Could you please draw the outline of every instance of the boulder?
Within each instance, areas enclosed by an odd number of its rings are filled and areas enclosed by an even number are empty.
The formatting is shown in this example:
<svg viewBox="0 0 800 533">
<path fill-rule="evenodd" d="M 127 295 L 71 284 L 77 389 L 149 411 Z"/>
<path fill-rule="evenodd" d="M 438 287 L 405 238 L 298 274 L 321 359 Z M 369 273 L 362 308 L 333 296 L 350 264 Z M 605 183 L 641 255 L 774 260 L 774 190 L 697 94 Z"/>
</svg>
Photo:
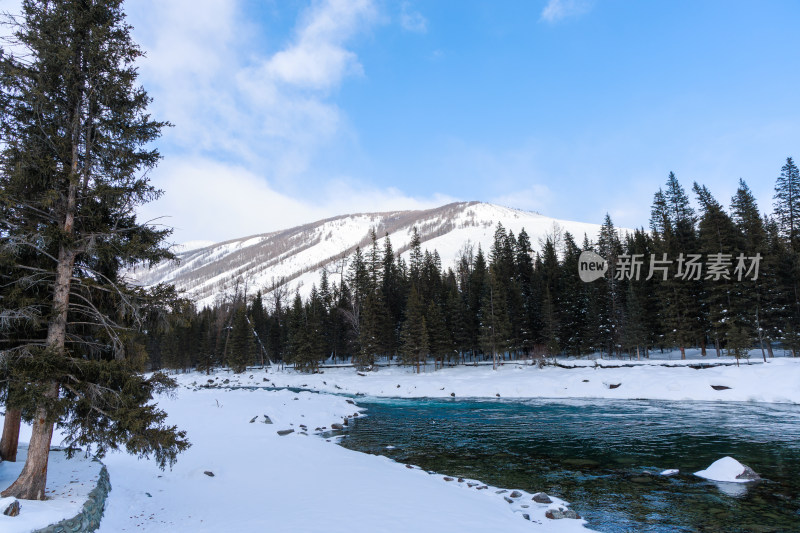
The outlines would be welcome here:
<svg viewBox="0 0 800 533">
<path fill-rule="evenodd" d="M 266 424 L 271 424 L 273 423 L 269 416 L 265 415 L 263 415 L 265 419 L 264 422 Z"/>
<path fill-rule="evenodd" d="M 518 491 L 515 490 L 510 493 L 512 494 L 508 495 L 512 498 L 518 498 L 522 496 L 522 493 Z"/>
<path fill-rule="evenodd" d="M 552 499 L 545 493 L 544 492 L 540 492 L 533 495 L 532 500 L 538 503 L 544 504 L 548 504 L 552 503 Z"/>
<path fill-rule="evenodd" d="M 697 476 L 714 481 L 740 483 L 744 483 L 761 479 L 759 475 L 749 467 L 739 462 L 731 457 L 727 456 L 714 462 L 706 469 L 701 471 L 695 472 Z"/>
<path fill-rule="evenodd" d="M 20 511 L 20 505 L 18 500 L 14 499 L 11 503 L 6 506 L 3 512 L 3 515 L 11 517 L 15 517 L 19 515 Z"/>
<path fill-rule="evenodd" d="M 511 498 L 507 496 L 504 496 L 504 500 L 511 504 L 512 503 L 514 503 L 514 500 Z"/>
<path fill-rule="evenodd" d="M 546 511 L 545 516 L 549 519 L 579 519 L 581 518 L 579 514 L 572 510 L 566 509 L 553 509 Z"/>
<path fill-rule="evenodd" d="M 210 477 L 215 477 L 215 474 L 211 471 L 204 471 L 204 474 Z"/>
<path fill-rule="evenodd" d="M 288 429 L 284 430 L 278 430 L 277 433 L 280 436 L 284 436 L 290 434 L 294 432 L 294 429 Z"/>
<path fill-rule="evenodd" d="M 333 430 L 343 430 L 344 428 L 345 427 L 341 424 L 339 423 L 334 423 L 330 425 Z"/>
<path fill-rule="evenodd" d="M 253 417 L 250 421 L 250 423 L 254 423 L 258 417 L 259 416 L 257 416 Z"/>
</svg>

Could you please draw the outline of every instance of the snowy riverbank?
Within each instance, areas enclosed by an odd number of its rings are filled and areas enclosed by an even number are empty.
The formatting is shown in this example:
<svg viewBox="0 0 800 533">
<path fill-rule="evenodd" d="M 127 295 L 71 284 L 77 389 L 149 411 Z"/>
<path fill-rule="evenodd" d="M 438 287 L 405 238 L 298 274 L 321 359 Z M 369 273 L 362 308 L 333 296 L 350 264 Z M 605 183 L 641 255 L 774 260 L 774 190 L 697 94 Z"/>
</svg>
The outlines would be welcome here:
<svg viewBox="0 0 800 533">
<path fill-rule="evenodd" d="M 64 451 L 51 451 L 49 459 L 48 483 L 46 493 L 47 501 L 39 501 L 19 500 L 20 507 L 18 516 L 5 516 L 1 513 L 15 498 L 0 498 L 0 533 L 25 533 L 74 517 L 80 513 L 91 492 L 97 485 L 103 464 L 77 453 L 72 459 L 67 459 Z M 25 428 L 23 437 L 26 442 L 20 444 L 16 462 L 0 462 L 0 487 L 5 488 L 15 480 L 21 471 L 25 461 L 27 450 L 27 441 L 30 437 L 29 428 Z M 5 418 L 0 415 L 0 423 Z"/>
<path fill-rule="evenodd" d="M 705 357 L 686 361 L 644 361 L 608 360 L 595 362 L 587 360 L 564 360 L 559 363 L 577 368 L 546 367 L 542 368 L 524 363 L 507 362 L 495 371 L 489 366 L 461 366 L 416 374 L 411 367 L 384 367 L 368 372 L 358 372 L 352 368 L 327 368 L 316 374 L 306 374 L 288 370 L 253 370 L 237 376 L 225 370 L 211 376 L 213 384 L 221 384 L 227 378 L 231 385 L 247 385 L 309 388 L 317 391 L 387 397 L 454 397 L 555 398 L 587 398 L 765 402 L 778 403 L 800 403 L 800 359 L 777 358 L 734 366 L 730 358 Z M 178 375 L 181 382 L 194 381 L 205 383 L 208 377 L 195 374 Z M 730 366 L 696 369 L 690 366 L 700 364 L 713 364 L 726 361 Z"/>
<path fill-rule="evenodd" d="M 562 532 L 585 531 L 583 520 L 546 518 L 544 513 L 564 503 L 554 497 L 552 504 L 536 503 L 527 492 L 497 494 L 497 489 L 469 480 L 448 479 L 380 457 L 356 452 L 335 445 L 335 438 L 312 435 L 317 428 L 328 428 L 361 411 L 344 397 L 306 392 L 230 389 L 195 389 L 186 381 L 201 381 L 205 376 L 187 373 L 179 380 L 189 386 L 180 388 L 174 398 L 160 397 L 159 404 L 169 413 L 169 421 L 186 430 L 193 447 L 179 457 L 174 469 L 161 472 L 152 462 L 116 452 L 104 458 L 113 485 L 99 532 L 149 531 L 170 532 L 266 531 L 367 533 L 413 531 L 423 533 L 503 531 L 507 532 L 544 531 Z M 29 428 L 23 428 L 23 441 L 29 438 Z M 277 432 L 290 429 L 295 432 L 282 436 Z M 264 423 L 266 414 L 273 424 Z"/>
</svg>

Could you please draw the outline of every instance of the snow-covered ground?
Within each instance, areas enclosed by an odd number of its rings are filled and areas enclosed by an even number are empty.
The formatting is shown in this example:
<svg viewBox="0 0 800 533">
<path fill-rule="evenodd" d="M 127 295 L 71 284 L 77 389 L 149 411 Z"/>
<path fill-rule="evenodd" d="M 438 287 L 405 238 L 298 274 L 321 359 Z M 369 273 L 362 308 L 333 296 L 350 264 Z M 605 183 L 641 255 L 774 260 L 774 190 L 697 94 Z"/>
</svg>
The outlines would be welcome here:
<svg viewBox="0 0 800 533">
<path fill-rule="evenodd" d="M 780 403 L 800 403 L 800 359 L 777 357 L 765 363 L 751 357 L 752 364 L 743 363 L 736 367 L 732 358 L 706 357 L 701 359 L 681 361 L 561 360 L 559 364 L 576 368 L 549 366 L 542 368 L 523 362 L 507 362 L 494 371 L 491 366 L 461 366 L 433 371 L 429 365 L 428 371 L 417 375 L 411 367 L 395 366 L 360 373 L 352 368 L 325 368 L 319 374 L 305 374 L 287 370 L 268 369 L 237 375 L 222 371 L 216 377 L 217 384 L 226 378 L 239 385 L 263 385 L 266 377 L 270 385 L 306 388 L 326 392 L 388 397 L 496 397 L 589 398 L 767 402 Z M 690 368 L 700 363 L 707 364 L 726 363 L 730 365 L 701 369 Z"/>
<path fill-rule="evenodd" d="M 15 498 L 0 498 L 0 533 L 25 533 L 76 516 L 81 510 L 89 494 L 96 487 L 102 464 L 78 454 L 69 461 L 63 451 L 51 451 L 49 460 L 48 480 L 46 494 L 48 501 L 36 501 L 20 500 L 20 514 L 15 517 L 5 516 L 1 513 Z M 16 463 L 0 462 L 0 490 L 4 489 L 14 481 L 22 470 L 27 452 L 27 441 L 30 437 L 29 428 L 25 428 L 22 437 L 26 442 L 19 447 Z M 5 418 L 0 415 L 0 422 Z"/>
<path fill-rule="evenodd" d="M 193 445 L 171 470 L 161 471 L 151 462 L 117 452 L 105 458 L 112 486 L 99 532 L 149 531 L 178 532 L 260 531 L 369 533 L 413 531 L 417 533 L 472 532 L 586 531 L 583 520 L 545 518 L 547 510 L 566 506 L 555 497 L 552 504 L 535 503 L 529 493 L 486 487 L 475 480 L 453 479 L 396 463 L 385 457 L 363 454 L 335 445 L 336 438 L 314 435 L 318 428 L 327 428 L 361 411 L 344 397 L 306 392 L 231 389 L 197 389 L 190 382 L 203 383 L 205 376 L 194 374 L 180 376 L 184 384 L 173 398 L 161 397 L 158 402 L 169 414 L 169 421 L 186 430 Z M 277 431 L 295 429 L 293 433 L 281 437 Z M 265 414 L 273 423 L 265 423 Z"/>
<path fill-rule="evenodd" d="M 327 394 L 415 397 L 535 397 L 638 398 L 676 400 L 744 401 L 800 403 L 800 359 L 772 358 L 768 362 L 694 370 L 687 365 L 732 361 L 708 356 L 700 360 L 678 361 L 652 360 L 624 367 L 630 361 L 559 360 L 566 368 L 505 362 L 496 372 L 489 366 L 463 366 L 418 374 L 403 366 L 358 373 L 354 368 L 326 368 L 319 374 L 302 374 L 292 370 L 254 369 L 238 376 L 223 369 L 208 376 L 196 372 L 176 375 L 181 386 L 174 397 L 160 397 L 158 403 L 169 413 L 169 422 L 186 430 L 193 445 L 172 470 L 160 471 L 152 462 L 116 452 L 104 458 L 113 484 L 100 531 L 187 531 L 398 532 L 569 531 L 585 531 L 583 520 L 545 518 L 546 511 L 566 504 L 554 498 L 552 504 L 537 504 L 529 494 L 510 487 L 482 489 L 481 481 L 452 479 L 393 462 L 389 458 L 363 454 L 335 445 L 336 437 L 321 433 L 351 417 L 365 414 L 346 396 Z M 47 502 L 22 502 L 22 517 L 0 517 L 0 531 L 28 531 L 25 514 L 38 507 L 50 523 L 78 513 L 96 474 L 85 470 L 86 460 L 62 461 L 56 453 L 48 485 L 54 498 Z M 0 464 L 0 484 L 10 484 L 23 462 Z M 275 385 L 315 389 L 323 393 L 264 389 Z M 23 428 L 21 442 L 27 442 L 30 430 Z M 283 437 L 278 431 L 295 430 Z"/>
</svg>

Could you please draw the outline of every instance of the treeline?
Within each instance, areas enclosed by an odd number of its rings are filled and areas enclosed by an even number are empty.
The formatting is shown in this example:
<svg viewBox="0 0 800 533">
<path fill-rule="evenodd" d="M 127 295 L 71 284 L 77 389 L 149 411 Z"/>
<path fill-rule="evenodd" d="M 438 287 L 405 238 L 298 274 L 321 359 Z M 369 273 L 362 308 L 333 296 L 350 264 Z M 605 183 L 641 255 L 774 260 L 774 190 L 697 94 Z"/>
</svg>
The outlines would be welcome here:
<svg viewBox="0 0 800 533">
<path fill-rule="evenodd" d="M 150 334 L 149 349 L 152 367 L 209 369 L 224 364 L 239 372 L 252 364 L 287 362 L 311 372 L 324 360 L 350 361 L 363 368 L 390 357 L 416 367 L 432 359 L 438 365 L 488 359 L 592 354 L 647 357 L 650 351 L 679 348 L 700 347 L 703 354 L 746 356 L 750 349 L 760 348 L 765 359 L 777 347 L 797 356 L 800 345 L 800 173 L 789 157 L 776 183 L 773 214 L 762 216 L 753 195 L 743 179 L 727 210 L 704 185 L 693 184 L 698 210 L 692 207 L 687 193 L 673 173 L 653 198 L 649 231 L 619 232 L 607 215 L 595 242 L 584 235 L 580 244 L 572 234 L 554 229 L 539 245 L 536 253 L 524 229 L 517 235 L 498 224 L 489 253 L 465 244 L 455 265 L 444 269 L 437 252 L 423 251 L 415 230 L 407 262 L 395 254 L 387 234 L 381 243 L 373 231 L 371 248 L 356 251 L 343 278 L 332 284 L 326 271 L 305 300 L 280 288 L 249 298 L 240 291 L 219 306 L 198 310 L 186 304 L 169 316 L 169 328 Z M 581 252 L 593 251 L 608 261 L 609 273 L 594 282 L 579 279 Z"/>
</svg>

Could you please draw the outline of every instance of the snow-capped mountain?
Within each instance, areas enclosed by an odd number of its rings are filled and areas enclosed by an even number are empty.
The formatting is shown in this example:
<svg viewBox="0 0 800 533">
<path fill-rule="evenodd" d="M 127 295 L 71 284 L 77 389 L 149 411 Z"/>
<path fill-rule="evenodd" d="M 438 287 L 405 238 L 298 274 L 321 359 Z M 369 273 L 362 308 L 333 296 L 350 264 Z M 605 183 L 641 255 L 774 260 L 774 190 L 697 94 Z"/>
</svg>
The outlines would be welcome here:
<svg viewBox="0 0 800 533">
<path fill-rule="evenodd" d="M 558 220 L 535 213 L 481 202 L 458 202 L 427 210 L 402 211 L 343 215 L 280 231 L 260 234 L 215 244 L 197 243 L 176 250 L 179 262 L 163 262 L 150 269 L 139 269 L 131 273 L 138 283 L 146 285 L 168 282 L 183 290 L 200 306 L 213 304 L 216 298 L 233 292 L 238 283 L 240 290 L 246 284 L 248 293 L 252 294 L 259 290 L 267 294 L 273 287 L 285 285 L 291 294 L 298 289 L 303 296 L 308 294 L 312 285 L 319 282 L 322 269 L 326 269 L 333 283 L 347 270 L 348 259 L 359 245 L 364 249 L 371 244 L 370 233 L 374 228 L 382 248 L 385 233 L 389 235 L 394 250 L 406 259 L 414 226 L 420 234 L 423 249 L 439 251 L 443 267 L 453 266 L 462 248 L 469 242 L 477 250 L 478 244 L 488 254 L 498 222 L 517 235 L 524 227 L 535 250 L 539 248 L 539 241 L 555 231 L 569 231 L 580 245 L 585 235 L 595 241 L 601 226 L 595 224 Z"/>
</svg>

